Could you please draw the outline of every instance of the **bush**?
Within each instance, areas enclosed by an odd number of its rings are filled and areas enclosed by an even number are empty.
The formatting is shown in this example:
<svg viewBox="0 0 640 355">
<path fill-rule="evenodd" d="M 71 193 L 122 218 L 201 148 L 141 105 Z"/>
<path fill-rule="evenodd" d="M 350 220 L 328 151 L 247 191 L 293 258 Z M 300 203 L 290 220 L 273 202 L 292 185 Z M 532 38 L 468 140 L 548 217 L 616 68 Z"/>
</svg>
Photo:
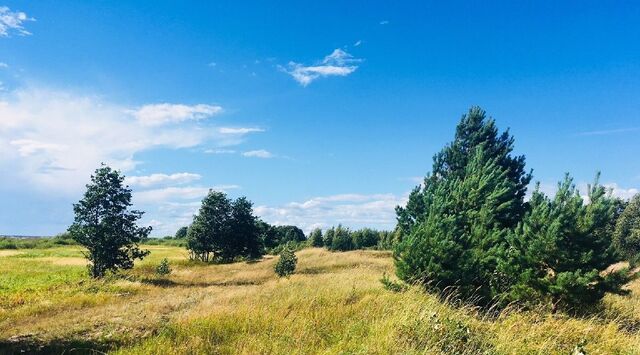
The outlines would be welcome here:
<svg viewBox="0 0 640 355">
<path fill-rule="evenodd" d="M 274 270 L 276 274 L 280 277 L 287 277 L 294 273 L 297 263 L 297 258 L 292 250 L 286 247 L 281 253 L 278 261 L 275 266 Z"/>
<path fill-rule="evenodd" d="M 156 268 L 156 274 L 160 276 L 165 276 L 170 275 L 172 271 L 170 267 L 169 262 L 167 258 L 164 258 Z"/>
</svg>

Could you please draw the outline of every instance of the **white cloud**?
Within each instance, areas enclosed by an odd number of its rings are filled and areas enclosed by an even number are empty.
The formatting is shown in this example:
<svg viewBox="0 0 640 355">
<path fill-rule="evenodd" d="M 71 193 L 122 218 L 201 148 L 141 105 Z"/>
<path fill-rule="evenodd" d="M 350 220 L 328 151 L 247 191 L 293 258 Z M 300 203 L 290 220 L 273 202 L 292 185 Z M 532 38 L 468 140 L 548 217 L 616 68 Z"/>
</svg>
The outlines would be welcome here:
<svg viewBox="0 0 640 355">
<path fill-rule="evenodd" d="M 390 23 L 388 20 L 382 20 L 384 21 L 380 21 L 379 24 L 382 25 L 386 25 Z"/>
<path fill-rule="evenodd" d="M 7 63 L 1 62 L 0 63 L 0 68 L 8 68 L 9 66 Z"/>
<path fill-rule="evenodd" d="M 204 152 L 208 154 L 235 154 L 236 152 L 236 150 L 226 149 L 208 149 L 204 151 Z"/>
<path fill-rule="evenodd" d="M 15 32 L 21 35 L 30 35 L 31 33 L 24 29 L 23 24 L 28 21 L 34 21 L 34 19 L 30 18 L 23 12 L 18 11 L 14 12 L 5 6 L 0 6 L 0 37 L 8 37 L 11 32 Z"/>
<path fill-rule="evenodd" d="M 94 96 L 37 88 L 23 88 L 0 96 L 0 171 L 0 181 L 6 186 L 25 187 L 62 195 L 77 194 L 83 187 L 92 172 L 103 162 L 126 173 L 132 170 L 139 162 L 134 158 L 138 153 L 159 148 L 177 149 L 194 147 L 207 143 L 231 145 L 240 140 L 227 140 L 214 129 L 207 130 L 188 124 L 165 126 L 156 126 L 143 124 L 127 113 L 127 108 Z"/>
<path fill-rule="evenodd" d="M 264 159 L 276 157 L 272 154 L 272 153 L 266 150 L 262 149 L 260 150 L 255 150 L 243 152 L 242 154 L 245 158 L 246 157 L 266 158 Z"/>
<path fill-rule="evenodd" d="M 177 123 L 192 120 L 199 120 L 211 117 L 222 112 L 222 107 L 214 105 L 200 104 L 192 105 L 162 103 L 160 104 L 153 104 L 145 105 L 134 111 L 130 111 L 142 124 L 150 126 L 156 126 L 171 123 Z"/>
<path fill-rule="evenodd" d="M 340 49 L 335 49 L 332 53 L 326 56 L 321 62 L 314 65 L 307 66 L 293 62 L 288 63 L 288 69 L 282 68 L 286 73 L 292 76 L 295 80 L 303 86 L 306 86 L 315 80 L 321 77 L 336 76 L 346 76 L 354 72 L 358 67 L 357 63 L 361 62 L 363 60 L 354 58 L 352 55 Z"/>
<path fill-rule="evenodd" d="M 126 176 L 125 183 L 132 186 L 136 186 L 147 187 L 156 185 L 179 184 L 184 184 L 192 182 L 201 179 L 201 175 L 192 173 L 184 173 L 164 174 L 158 173 L 145 176 Z"/>
<path fill-rule="evenodd" d="M 241 127 L 237 128 L 227 127 L 222 127 L 218 129 L 221 134 L 236 135 L 242 135 L 250 133 L 260 132 L 264 132 L 264 129 L 258 128 L 247 128 Z"/>
<path fill-rule="evenodd" d="M 396 220 L 395 207 L 406 204 L 406 196 L 401 197 L 391 194 L 374 194 L 370 195 L 356 194 L 341 194 L 314 198 L 301 202 L 292 202 L 279 207 L 259 206 L 255 208 L 256 214 L 268 222 L 276 225 L 291 224 L 299 226 L 307 232 L 317 227 L 324 228 L 339 224 L 354 228 L 360 228 L 366 226 L 381 229 L 393 229 Z"/>
<path fill-rule="evenodd" d="M 141 204 L 160 203 L 165 203 L 177 200 L 191 200 L 204 198 L 210 190 L 221 191 L 226 191 L 239 188 L 239 185 L 220 185 L 222 186 L 204 187 L 197 187 L 193 186 L 181 187 L 168 187 L 135 192 L 133 196 L 134 201 Z"/>
<path fill-rule="evenodd" d="M 608 184 L 604 184 L 604 186 L 612 191 L 613 196 L 615 196 L 626 200 L 631 198 L 637 194 L 640 193 L 640 190 L 636 188 L 623 188 L 619 186 L 615 183 L 606 183 Z"/>
<path fill-rule="evenodd" d="M 354 43 L 354 47 L 357 47 L 361 45 L 362 44 L 362 40 L 359 40 Z"/>
</svg>

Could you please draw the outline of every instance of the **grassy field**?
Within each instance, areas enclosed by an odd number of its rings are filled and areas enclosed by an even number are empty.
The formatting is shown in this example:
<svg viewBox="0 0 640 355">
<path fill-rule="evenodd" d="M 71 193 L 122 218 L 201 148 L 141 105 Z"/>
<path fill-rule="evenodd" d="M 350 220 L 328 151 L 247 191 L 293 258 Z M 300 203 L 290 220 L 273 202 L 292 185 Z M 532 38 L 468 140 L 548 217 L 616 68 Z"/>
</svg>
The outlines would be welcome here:
<svg viewBox="0 0 640 355">
<path fill-rule="evenodd" d="M 85 261 L 78 247 L 68 246 L 59 248 L 0 251 L 0 352 L 35 351 L 54 353 L 89 353 L 91 349 L 122 354 L 289 353 L 356 354 L 422 353 L 433 354 L 522 354 L 567 354 L 582 349 L 588 354 L 640 354 L 640 282 L 629 285 L 636 292 L 629 297 L 607 296 L 603 311 L 589 317 L 579 318 L 543 313 L 505 312 L 497 318 L 490 318 L 469 307 L 456 307 L 415 289 L 399 293 L 387 291 L 379 281 L 384 273 L 393 275 L 392 260 L 388 252 L 364 251 L 333 253 L 320 249 L 306 249 L 297 253 L 299 260 L 296 274 L 288 279 L 278 279 L 272 271 L 276 258 L 268 257 L 259 262 L 222 265 L 207 265 L 188 262 L 184 248 L 161 246 L 146 246 L 152 254 L 120 278 L 101 281 L 88 280 L 85 273 Z M 160 279 L 154 275 L 154 267 L 167 256 L 174 271 L 168 278 Z"/>
</svg>

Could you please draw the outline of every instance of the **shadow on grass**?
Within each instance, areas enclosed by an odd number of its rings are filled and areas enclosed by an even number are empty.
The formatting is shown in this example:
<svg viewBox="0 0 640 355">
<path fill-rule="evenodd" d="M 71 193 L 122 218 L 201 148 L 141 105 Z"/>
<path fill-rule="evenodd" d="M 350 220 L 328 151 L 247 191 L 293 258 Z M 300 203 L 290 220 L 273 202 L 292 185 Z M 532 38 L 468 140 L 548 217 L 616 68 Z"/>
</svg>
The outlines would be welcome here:
<svg viewBox="0 0 640 355">
<path fill-rule="evenodd" d="M 56 339 L 44 341 L 31 336 L 22 336 L 0 341 L 0 354 L 69 354 L 104 354 L 109 351 L 116 348 L 121 344 L 115 341 L 99 341 L 80 339 Z"/>
<path fill-rule="evenodd" d="M 216 286 L 220 287 L 237 286 L 253 286 L 265 284 L 266 280 L 230 280 L 226 281 L 206 282 L 176 282 L 171 280 L 165 279 L 157 279 L 145 278 L 140 280 L 141 283 L 147 284 L 155 286 L 164 288 L 179 287 L 209 287 Z"/>
</svg>

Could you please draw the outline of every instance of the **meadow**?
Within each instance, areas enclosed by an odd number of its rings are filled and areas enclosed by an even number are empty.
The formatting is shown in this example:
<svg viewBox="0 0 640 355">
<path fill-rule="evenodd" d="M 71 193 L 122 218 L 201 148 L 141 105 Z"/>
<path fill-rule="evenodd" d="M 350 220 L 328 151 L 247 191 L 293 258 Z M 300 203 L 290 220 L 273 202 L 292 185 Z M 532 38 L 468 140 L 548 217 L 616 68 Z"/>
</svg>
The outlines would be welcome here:
<svg viewBox="0 0 640 355">
<path fill-rule="evenodd" d="M 508 309 L 497 315 L 484 313 L 472 307 L 452 303 L 414 287 L 402 292 L 395 292 L 384 287 L 380 280 L 385 274 L 394 279 L 393 261 L 389 252 L 362 250 L 346 252 L 332 252 L 319 248 L 308 248 L 297 252 L 298 264 L 295 274 L 288 278 L 277 278 L 272 269 L 278 257 L 266 256 L 259 261 L 217 265 L 189 261 L 187 251 L 181 247 L 147 245 L 151 254 L 132 269 L 118 276 L 99 280 L 89 279 L 80 246 L 68 246 L 40 249 L 0 250 L 0 352 L 92 353 L 96 351 L 120 354 L 292 353 L 343 354 L 524 354 L 636 354 L 640 352 L 640 280 L 627 285 L 635 292 L 628 296 L 607 295 L 602 309 L 583 317 Z M 163 258 L 168 258 L 173 272 L 167 278 L 155 275 L 155 268 Z"/>
</svg>

